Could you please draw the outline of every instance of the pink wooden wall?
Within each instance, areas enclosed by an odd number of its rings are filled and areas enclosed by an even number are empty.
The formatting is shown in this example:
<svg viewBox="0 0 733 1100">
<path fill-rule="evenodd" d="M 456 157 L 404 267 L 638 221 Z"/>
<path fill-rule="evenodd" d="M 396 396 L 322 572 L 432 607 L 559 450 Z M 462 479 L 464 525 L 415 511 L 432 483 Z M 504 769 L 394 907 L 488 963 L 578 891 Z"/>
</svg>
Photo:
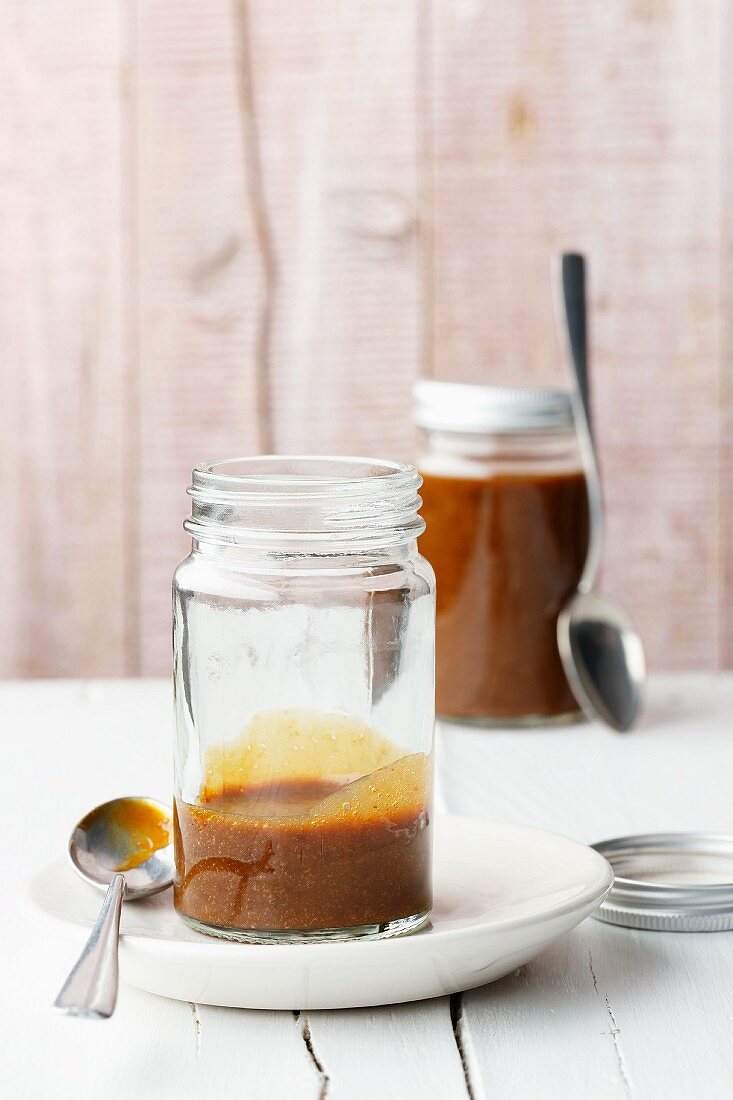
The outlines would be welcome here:
<svg viewBox="0 0 733 1100">
<path fill-rule="evenodd" d="M 655 667 L 714 667 L 733 664 L 733 383 L 729 321 L 733 304 L 728 129 L 725 0 L 397 0 L 106 0 L 3 0 L 0 4 L 0 340 L 0 453 L 4 528 L 0 542 L 0 674 L 25 676 L 163 674 L 169 664 L 169 579 L 187 544 L 182 528 L 190 468 L 200 460 L 261 450 L 357 452 L 410 457 L 410 387 L 417 374 L 490 381 L 561 380 L 548 285 L 549 256 L 558 247 L 582 248 L 591 258 L 595 400 L 609 512 L 606 584 L 633 607 Z"/>
</svg>

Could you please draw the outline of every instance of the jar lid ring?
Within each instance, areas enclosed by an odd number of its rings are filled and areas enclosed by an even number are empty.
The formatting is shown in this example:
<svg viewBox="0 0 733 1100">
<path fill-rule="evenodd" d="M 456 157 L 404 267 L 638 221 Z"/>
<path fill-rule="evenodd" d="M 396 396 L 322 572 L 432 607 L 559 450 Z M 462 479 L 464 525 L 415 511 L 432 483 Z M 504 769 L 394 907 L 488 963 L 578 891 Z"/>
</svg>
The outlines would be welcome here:
<svg viewBox="0 0 733 1100">
<path fill-rule="evenodd" d="M 709 832 L 643 834 L 609 839 L 592 846 L 610 862 L 615 874 L 614 884 L 607 898 L 594 915 L 600 920 L 629 927 L 673 931 L 719 931 L 733 929 L 733 835 Z"/>
<path fill-rule="evenodd" d="M 573 426 L 572 406 L 569 391 L 555 388 L 502 387 L 424 379 L 416 383 L 413 390 L 415 403 L 414 419 L 418 426 L 430 430 L 469 432 L 522 432 L 567 430 Z"/>
</svg>

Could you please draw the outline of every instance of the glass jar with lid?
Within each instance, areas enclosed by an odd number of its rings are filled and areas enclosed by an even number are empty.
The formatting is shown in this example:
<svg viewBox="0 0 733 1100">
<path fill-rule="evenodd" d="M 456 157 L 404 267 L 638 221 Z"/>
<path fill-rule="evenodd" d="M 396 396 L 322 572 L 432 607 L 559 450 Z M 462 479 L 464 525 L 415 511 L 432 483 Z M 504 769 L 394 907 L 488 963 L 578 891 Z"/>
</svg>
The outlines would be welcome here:
<svg viewBox="0 0 733 1100">
<path fill-rule="evenodd" d="M 390 936 L 415 929 L 427 918 L 431 904 L 431 838 L 434 701 L 434 577 L 416 546 L 424 524 L 418 514 L 420 477 L 412 466 L 355 458 L 258 457 L 206 464 L 193 471 L 191 518 L 184 524 L 192 537 L 192 553 L 178 567 L 174 580 L 174 668 L 177 732 L 175 755 L 175 906 L 180 916 L 201 931 L 253 943 Z"/>
<path fill-rule="evenodd" d="M 423 478 L 423 513 L 427 527 L 419 545 L 438 577 L 436 703 L 438 714 L 452 720 L 498 726 L 558 724 L 580 718 L 580 710 L 564 674 L 556 638 L 557 617 L 580 579 L 588 545 L 588 508 L 587 491 L 568 392 L 551 389 L 514 389 L 427 380 L 417 383 L 415 419 L 423 434 L 418 466 Z"/>
</svg>

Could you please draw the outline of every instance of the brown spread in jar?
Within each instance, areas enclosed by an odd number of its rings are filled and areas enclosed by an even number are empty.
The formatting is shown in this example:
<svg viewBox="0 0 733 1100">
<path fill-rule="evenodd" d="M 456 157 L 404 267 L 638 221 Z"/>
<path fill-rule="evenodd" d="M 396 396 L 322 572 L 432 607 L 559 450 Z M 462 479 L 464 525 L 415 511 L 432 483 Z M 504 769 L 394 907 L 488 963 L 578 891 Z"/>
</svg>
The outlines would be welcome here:
<svg viewBox="0 0 733 1100">
<path fill-rule="evenodd" d="M 424 754 L 400 755 L 400 750 L 361 721 L 341 715 L 287 710 L 259 714 L 238 739 L 207 756 L 204 785 L 195 803 L 175 800 L 176 908 L 186 918 L 223 932 L 255 930 L 320 930 L 384 924 L 430 910 L 430 758 Z"/>
<path fill-rule="evenodd" d="M 437 711 L 446 716 L 480 719 L 548 718 L 578 711 L 564 674 L 556 640 L 556 619 L 565 600 L 575 589 L 584 565 L 588 537 L 587 500 L 584 475 L 578 468 L 545 472 L 525 471 L 469 476 L 449 476 L 423 471 L 423 514 L 427 526 L 419 547 L 435 570 L 437 579 Z"/>
</svg>

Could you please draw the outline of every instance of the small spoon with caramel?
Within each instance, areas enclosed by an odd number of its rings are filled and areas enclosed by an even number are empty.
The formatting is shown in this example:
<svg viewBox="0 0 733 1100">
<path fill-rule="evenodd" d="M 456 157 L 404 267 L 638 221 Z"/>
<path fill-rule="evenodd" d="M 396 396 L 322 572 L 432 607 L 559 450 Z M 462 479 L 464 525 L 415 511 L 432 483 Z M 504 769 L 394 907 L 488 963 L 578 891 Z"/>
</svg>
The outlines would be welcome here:
<svg viewBox="0 0 733 1100">
<path fill-rule="evenodd" d="M 94 809 L 76 825 L 69 840 L 68 854 L 75 871 L 90 884 L 106 891 L 106 897 L 96 923 L 78 961 L 72 970 L 54 1003 L 54 1007 L 70 1015 L 98 1019 L 110 1018 L 115 1008 L 118 985 L 118 938 L 122 901 L 140 899 L 164 890 L 173 883 L 174 871 L 172 812 L 169 807 L 152 799 L 127 796 L 107 802 Z"/>
</svg>

